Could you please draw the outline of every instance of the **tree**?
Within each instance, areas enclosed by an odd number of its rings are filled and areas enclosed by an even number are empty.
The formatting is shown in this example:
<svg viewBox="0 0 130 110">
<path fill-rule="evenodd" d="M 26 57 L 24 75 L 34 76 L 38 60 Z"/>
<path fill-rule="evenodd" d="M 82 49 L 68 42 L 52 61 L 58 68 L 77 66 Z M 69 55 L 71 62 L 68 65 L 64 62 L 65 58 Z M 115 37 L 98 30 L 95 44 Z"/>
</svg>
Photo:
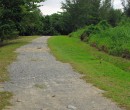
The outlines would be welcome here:
<svg viewBox="0 0 130 110">
<path fill-rule="evenodd" d="M 122 18 L 122 11 L 119 9 L 115 9 L 111 8 L 110 12 L 109 10 L 109 15 L 107 19 L 109 23 L 110 24 L 115 27 L 116 26 L 118 25 Z"/>
<path fill-rule="evenodd" d="M 23 19 L 24 17 L 25 19 L 25 15 L 26 17 L 28 12 L 29 15 L 27 16 L 31 15 L 36 12 L 37 8 L 40 5 L 36 4 L 39 3 L 45 0 L 10 0 L 12 1 L 8 0 L 0 0 L 0 41 L 1 43 L 6 39 L 12 38 L 14 36 L 18 36 L 19 32 L 20 32 L 22 27 L 21 23 Z"/>
<path fill-rule="evenodd" d="M 66 2 L 64 3 L 62 3 L 62 8 L 66 13 L 68 16 L 71 23 L 73 29 L 71 30 L 75 30 L 86 25 L 93 24 L 95 24 L 99 22 L 99 16 L 98 16 L 100 5 L 101 0 L 66 0 Z"/>
<path fill-rule="evenodd" d="M 130 17 L 130 0 L 122 0 L 122 4 L 124 8 L 124 12 L 126 16 Z"/>
<path fill-rule="evenodd" d="M 111 0 L 106 0 L 102 1 L 100 9 L 100 16 L 102 20 L 108 20 L 109 14 L 111 10 L 113 7 L 112 8 L 112 4 Z"/>
<path fill-rule="evenodd" d="M 20 24 L 21 24 L 21 27 L 19 31 L 20 31 L 20 35 L 35 35 L 40 33 L 40 31 L 42 20 L 41 22 L 42 18 L 42 15 L 40 10 L 36 8 L 36 9 L 31 12 L 28 12 L 24 13 L 23 19 L 22 20 Z"/>
<path fill-rule="evenodd" d="M 21 14 L 22 11 L 20 6 L 23 5 L 23 1 L 21 0 L 12 0 L 10 3 L 10 0 L 0 0 L 0 7 L 1 11 L 0 22 L 0 42 L 2 43 L 4 39 L 8 39 L 9 38 L 17 35 L 18 33 L 17 27 L 18 23 L 19 22 L 20 22 L 22 17 Z"/>
<path fill-rule="evenodd" d="M 50 16 L 46 15 L 48 16 L 43 17 L 42 21 L 43 25 L 43 30 L 42 34 L 45 35 L 51 35 L 51 29 Z"/>
</svg>

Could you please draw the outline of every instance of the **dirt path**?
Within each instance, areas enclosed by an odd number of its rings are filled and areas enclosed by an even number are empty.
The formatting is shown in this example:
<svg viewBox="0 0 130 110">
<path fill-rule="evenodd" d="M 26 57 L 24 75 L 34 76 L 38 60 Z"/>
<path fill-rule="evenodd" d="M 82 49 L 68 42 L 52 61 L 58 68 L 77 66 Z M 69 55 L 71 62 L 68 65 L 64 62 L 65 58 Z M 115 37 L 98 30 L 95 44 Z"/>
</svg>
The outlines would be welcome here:
<svg viewBox="0 0 130 110">
<path fill-rule="evenodd" d="M 12 102 L 13 106 L 9 107 L 5 110 L 121 110 L 121 109 L 117 107 L 114 103 L 107 99 L 102 96 L 102 91 L 94 87 L 90 84 L 86 84 L 82 79 L 80 79 L 81 75 L 73 71 L 72 67 L 68 64 L 65 64 L 58 61 L 51 55 L 47 46 L 47 39 L 50 37 L 42 37 L 33 41 L 33 42 L 18 49 L 17 50 L 16 52 L 20 54 L 18 56 L 17 61 L 16 61 L 10 65 L 9 69 L 11 80 L 11 81 L 6 83 L 5 86 L 5 90 L 10 91 L 14 93 L 14 96 L 11 102 Z"/>
</svg>

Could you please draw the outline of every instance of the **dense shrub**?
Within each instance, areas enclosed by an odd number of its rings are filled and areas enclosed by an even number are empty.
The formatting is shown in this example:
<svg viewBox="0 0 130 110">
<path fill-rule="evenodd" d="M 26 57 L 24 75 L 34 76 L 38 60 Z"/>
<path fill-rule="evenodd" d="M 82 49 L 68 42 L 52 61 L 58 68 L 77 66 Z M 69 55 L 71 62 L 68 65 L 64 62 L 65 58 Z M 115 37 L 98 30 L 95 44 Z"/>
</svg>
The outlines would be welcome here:
<svg viewBox="0 0 130 110">
<path fill-rule="evenodd" d="M 111 27 L 109 23 L 108 25 L 108 22 L 104 20 L 100 22 L 97 24 L 97 27 L 101 30 L 105 30 Z"/>
<path fill-rule="evenodd" d="M 127 25 L 115 27 L 116 28 L 111 28 L 107 30 L 101 32 L 94 35 L 91 35 L 90 40 L 89 38 L 89 43 L 92 45 L 96 45 L 96 47 L 100 50 L 102 50 L 108 52 L 108 53 L 113 55 L 120 56 L 128 58 L 130 58 L 130 30 L 129 26 L 130 26 L 128 23 Z M 103 47 L 105 48 L 102 48 Z"/>
<path fill-rule="evenodd" d="M 79 30 L 70 34 L 71 37 L 77 37 L 84 41 L 88 43 L 92 46 L 97 48 L 101 51 L 107 52 L 108 53 L 112 55 L 124 57 L 122 58 L 130 58 L 130 26 L 129 19 L 126 20 L 127 22 L 122 21 L 119 25 L 119 26 L 112 28 L 106 21 L 102 21 L 98 24 L 94 26 L 94 25 L 87 26 L 86 28 L 79 29 Z"/>
<path fill-rule="evenodd" d="M 15 25 L 11 20 L 10 22 L 9 22 L 5 24 L 0 23 L 0 46 L 2 44 L 4 40 L 8 39 L 12 39 L 18 36 L 18 32 Z"/>
<path fill-rule="evenodd" d="M 88 39 L 91 34 L 95 34 L 101 31 L 100 30 L 98 27 L 97 27 L 93 25 L 90 25 L 87 29 L 87 31 L 86 29 L 80 37 L 81 40 L 88 40 Z"/>
<path fill-rule="evenodd" d="M 80 36 L 85 32 L 83 31 L 87 30 L 88 26 L 85 27 L 80 29 L 79 29 L 76 31 L 69 34 L 69 37 L 80 38 Z"/>
<path fill-rule="evenodd" d="M 95 26 L 96 25 L 92 25 L 88 26 L 88 28 L 84 31 L 80 37 L 81 40 L 84 41 L 88 41 L 90 36 L 90 35 L 99 33 L 104 30 L 108 29 L 110 26 L 107 22 L 108 21 L 100 21 L 102 22 L 98 22 L 100 23 Z"/>
</svg>

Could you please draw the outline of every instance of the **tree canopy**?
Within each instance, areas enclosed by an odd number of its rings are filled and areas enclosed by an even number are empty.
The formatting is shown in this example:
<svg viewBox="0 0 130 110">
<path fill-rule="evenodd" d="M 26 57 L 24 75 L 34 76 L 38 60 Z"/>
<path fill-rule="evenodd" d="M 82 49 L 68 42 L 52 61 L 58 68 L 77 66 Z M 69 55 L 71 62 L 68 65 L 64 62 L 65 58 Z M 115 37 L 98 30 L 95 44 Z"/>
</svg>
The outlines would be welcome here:
<svg viewBox="0 0 130 110">
<path fill-rule="evenodd" d="M 130 0 L 122 0 L 122 4 L 124 8 L 124 11 L 123 11 L 119 9 L 114 9 L 112 0 L 64 0 L 66 1 L 62 3 L 62 6 L 63 12 L 45 16 L 43 15 L 38 7 L 40 6 L 39 4 L 40 2 L 44 2 L 44 0 L 0 0 L 0 42 L 4 42 L 2 41 L 6 39 L 11 39 L 20 35 L 49 35 L 68 34 L 72 32 L 87 25 L 95 25 L 99 23 L 101 21 L 107 21 L 110 25 L 114 27 L 118 25 L 122 20 L 125 17 L 130 17 Z"/>
<path fill-rule="evenodd" d="M 40 11 L 38 9 L 38 4 L 36 3 L 39 3 L 45 0 L 10 0 L 12 1 L 8 0 L 0 0 L 0 42 L 3 42 L 4 39 L 9 39 L 13 37 L 17 37 L 19 34 L 24 33 L 20 31 L 27 31 L 27 28 L 31 27 L 32 28 L 31 26 L 35 24 L 38 24 L 33 22 L 36 21 L 37 21 L 37 23 L 39 18 L 36 15 L 36 14 L 40 16 Z M 31 18 L 33 19 L 30 19 Z M 32 22 L 34 23 L 31 23 Z"/>
</svg>

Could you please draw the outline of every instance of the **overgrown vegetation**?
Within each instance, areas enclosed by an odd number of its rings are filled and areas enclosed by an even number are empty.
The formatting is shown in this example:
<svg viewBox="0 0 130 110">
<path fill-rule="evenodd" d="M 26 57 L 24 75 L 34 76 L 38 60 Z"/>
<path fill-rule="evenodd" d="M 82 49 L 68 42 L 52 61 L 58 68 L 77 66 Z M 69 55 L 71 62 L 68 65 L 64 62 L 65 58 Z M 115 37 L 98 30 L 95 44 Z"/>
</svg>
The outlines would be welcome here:
<svg viewBox="0 0 130 110">
<path fill-rule="evenodd" d="M 92 45 L 96 46 L 98 49 L 109 53 L 110 54 L 123 57 L 124 58 L 130 58 L 130 34 L 129 27 L 130 25 L 128 24 L 126 25 L 120 26 L 113 28 L 108 29 L 105 31 L 95 34 L 91 36 L 90 37 L 89 43 Z"/>
<path fill-rule="evenodd" d="M 120 56 L 124 58 L 130 58 L 130 33 L 129 29 L 130 25 L 129 20 L 124 23 L 126 24 L 122 23 L 118 26 L 114 27 L 111 27 L 107 22 L 103 21 L 102 21 L 98 24 L 94 26 L 94 25 L 87 26 L 87 28 L 84 28 L 70 34 L 71 37 L 75 37 L 76 36 L 81 39 L 81 40 L 86 42 L 90 44 L 92 46 L 97 48 L 101 51 L 107 52 L 108 53 L 112 55 Z"/>
<path fill-rule="evenodd" d="M 81 40 L 86 42 L 92 46 L 98 48 L 98 50 L 106 52 L 112 55 L 119 56 L 125 58 L 130 58 L 130 30 L 129 32 L 130 22 L 129 24 L 130 18 L 129 19 L 130 13 L 130 1 L 128 0 L 127 1 L 123 0 L 122 0 L 122 4 L 124 8 L 124 12 L 121 12 L 121 10 L 116 10 L 113 8 L 111 0 L 104 0 L 99 6 L 96 12 L 100 12 L 98 14 L 100 19 L 97 23 L 97 24 L 93 22 L 88 25 L 84 28 L 81 28 L 70 34 L 68 35 L 71 37 L 76 37 L 81 39 Z M 79 3 L 78 1 L 77 5 Z M 70 3 L 69 1 L 68 3 Z M 93 5 L 94 7 L 94 4 Z M 71 10 L 71 7 L 70 8 Z"/>
<path fill-rule="evenodd" d="M 57 36 L 59 37 L 54 37 L 50 38 L 48 42 L 52 52 L 58 59 L 64 62 L 70 63 L 75 69 L 84 75 L 85 75 L 84 79 L 88 82 L 91 82 L 93 85 L 98 87 L 106 91 L 104 94 L 106 96 L 117 102 L 121 107 L 125 107 L 128 110 L 130 109 L 130 84 L 130 61 L 122 58 L 118 57 L 111 56 L 105 53 L 101 52 L 100 52 L 94 48 L 90 47 L 89 45 L 82 42 L 78 39 L 73 38 L 69 38 L 66 36 Z"/>
</svg>

